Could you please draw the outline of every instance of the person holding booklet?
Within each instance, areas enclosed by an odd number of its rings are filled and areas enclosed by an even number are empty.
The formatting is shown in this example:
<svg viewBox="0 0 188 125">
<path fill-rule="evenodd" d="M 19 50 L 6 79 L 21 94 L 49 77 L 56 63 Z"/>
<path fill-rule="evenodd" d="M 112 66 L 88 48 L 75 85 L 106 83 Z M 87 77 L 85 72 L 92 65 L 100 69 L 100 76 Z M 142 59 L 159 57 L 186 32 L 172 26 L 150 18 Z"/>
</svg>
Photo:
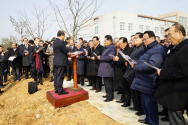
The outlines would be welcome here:
<svg viewBox="0 0 188 125">
<path fill-rule="evenodd" d="M 138 122 L 146 124 L 157 125 L 159 124 L 158 113 L 158 109 L 157 104 L 153 99 L 154 94 L 158 86 L 159 77 L 155 69 L 145 64 L 146 61 L 149 64 L 158 68 L 160 68 L 162 64 L 165 57 L 165 52 L 162 46 L 157 43 L 155 35 L 153 31 L 146 31 L 145 33 L 144 31 L 143 42 L 144 40 L 145 49 L 143 54 L 139 59 L 136 64 L 134 64 L 130 63 L 131 67 L 133 68 L 135 72 L 135 76 L 131 86 L 131 90 L 132 89 L 140 91 L 141 97 L 142 106 L 144 111 L 146 115 L 146 118 L 144 119 L 139 119 Z"/>
<path fill-rule="evenodd" d="M 141 56 L 142 56 L 144 52 L 144 47 L 145 49 L 143 39 L 143 33 L 137 32 L 139 33 L 136 33 L 133 39 L 134 41 L 135 47 L 134 47 L 132 52 L 130 56 L 130 58 L 136 61 L 137 62 Z M 131 91 L 131 95 L 133 103 L 133 108 L 130 107 L 129 109 L 135 111 L 139 111 L 135 113 L 137 114 L 135 115 L 141 116 L 139 115 L 143 115 L 145 114 L 142 107 L 141 98 L 140 91 L 132 89 L 130 89 Z M 126 63 L 127 67 L 127 69 L 124 75 L 124 76 L 127 80 L 129 82 L 129 86 L 131 86 L 134 78 L 135 77 L 135 73 L 133 68 L 131 67 L 130 63 Z"/>
<path fill-rule="evenodd" d="M 119 103 L 123 103 L 122 107 L 126 107 L 130 106 L 131 97 L 129 84 L 127 80 L 123 77 L 123 75 L 125 72 L 127 68 L 125 65 L 125 59 L 120 55 L 122 54 L 118 53 L 118 56 L 115 56 L 113 59 L 114 62 L 116 62 L 115 69 L 114 79 L 113 84 L 115 90 L 117 90 L 121 91 L 121 99 L 118 101 L 115 102 Z M 123 37 L 119 40 L 118 44 L 119 43 L 120 44 L 120 48 L 119 52 L 120 52 L 124 53 L 124 54 L 129 56 L 131 54 L 132 50 L 133 49 L 129 48 L 127 38 Z"/>
<path fill-rule="evenodd" d="M 188 59 L 188 55 L 187 57 L 188 49 L 188 40 L 186 37 L 186 31 L 184 27 L 180 24 L 175 24 L 169 29 L 168 34 L 169 39 L 170 37 L 171 43 L 174 47 L 166 57 L 166 58 L 161 69 L 158 69 L 157 72 L 160 77 L 159 85 L 156 91 L 154 96 L 154 100 L 158 103 L 168 108 L 168 112 L 169 120 L 170 125 L 187 125 L 186 121 L 183 115 L 184 114 L 184 110 L 188 110 Z"/>
</svg>

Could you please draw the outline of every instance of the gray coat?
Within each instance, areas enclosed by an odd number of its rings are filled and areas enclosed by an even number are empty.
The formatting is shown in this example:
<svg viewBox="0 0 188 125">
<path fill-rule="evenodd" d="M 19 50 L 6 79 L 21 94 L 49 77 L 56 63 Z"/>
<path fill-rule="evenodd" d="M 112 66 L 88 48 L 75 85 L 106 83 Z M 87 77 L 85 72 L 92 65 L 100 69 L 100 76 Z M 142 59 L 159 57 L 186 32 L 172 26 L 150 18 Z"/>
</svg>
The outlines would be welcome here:
<svg viewBox="0 0 188 125">
<path fill-rule="evenodd" d="M 76 47 L 75 51 L 83 51 L 84 53 L 80 55 L 79 54 L 77 60 L 76 58 L 77 66 L 77 75 L 84 75 L 84 67 L 85 57 L 85 53 L 83 49 L 83 47 L 82 47 L 78 50 Z"/>
<path fill-rule="evenodd" d="M 22 65 L 25 66 L 30 66 L 29 60 L 30 61 L 29 55 L 27 56 L 25 56 L 25 52 L 24 51 L 26 50 L 30 52 L 33 51 L 30 49 L 32 49 L 30 45 L 28 43 L 28 47 L 26 49 L 25 44 L 22 44 L 20 47 L 19 53 L 22 57 Z"/>
<path fill-rule="evenodd" d="M 100 63 L 98 72 L 98 76 L 103 77 L 114 77 L 114 68 L 115 66 L 113 61 L 113 57 L 112 57 L 108 55 L 110 54 L 115 56 L 116 50 L 116 48 L 114 44 L 110 44 L 109 46 L 105 47 L 104 48 L 102 55 L 100 57 Z"/>
</svg>

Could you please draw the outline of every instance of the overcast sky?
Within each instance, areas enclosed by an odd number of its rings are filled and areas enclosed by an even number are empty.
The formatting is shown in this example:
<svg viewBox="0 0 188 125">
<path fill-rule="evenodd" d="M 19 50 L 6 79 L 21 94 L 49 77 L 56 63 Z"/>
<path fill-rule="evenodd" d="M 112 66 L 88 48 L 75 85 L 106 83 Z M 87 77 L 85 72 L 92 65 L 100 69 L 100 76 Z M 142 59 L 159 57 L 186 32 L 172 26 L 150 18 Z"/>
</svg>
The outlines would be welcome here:
<svg viewBox="0 0 188 125">
<path fill-rule="evenodd" d="M 98 12 L 94 15 L 96 16 L 111 12 L 117 10 L 134 13 L 157 17 L 158 17 L 158 15 L 172 12 L 176 11 L 180 11 L 188 13 L 188 9 L 187 8 L 188 4 L 188 0 L 104 0 L 104 1 Z M 49 4 L 48 0 L 0 0 L 0 39 L 3 37 L 7 37 L 11 34 L 15 36 L 20 37 L 14 30 L 10 21 L 10 16 L 14 17 L 16 19 L 18 18 L 16 11 L 21 10 L 25 10 L 28 15 L 30 19 L 34 20 L 34 18 L 32 15 L 33 9 L 33 5 L 37 5 L 41 7 L 48 7 L 46 13 L 51 14 L 49 18 L 48 19 L 48 23 L 52 25 L 44 35 L 43 39 L 50 39 L 55 36 L 56 36 L 57 31 L 61 28 L 59 28 L 55 19 L 54 13 L 53 9 L 49 6 Z M 51 0 L 56 2 L 57 3 L 62 3 L 68 1 L 66 0 Z"/>
</svg>

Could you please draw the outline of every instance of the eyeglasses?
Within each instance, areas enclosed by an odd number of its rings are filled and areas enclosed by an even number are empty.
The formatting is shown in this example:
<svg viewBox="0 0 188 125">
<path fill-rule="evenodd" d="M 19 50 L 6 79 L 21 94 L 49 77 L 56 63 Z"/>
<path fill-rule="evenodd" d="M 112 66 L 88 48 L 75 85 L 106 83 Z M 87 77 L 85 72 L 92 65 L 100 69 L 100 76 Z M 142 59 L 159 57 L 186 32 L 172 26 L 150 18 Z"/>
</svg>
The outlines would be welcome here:
<svg viewBox="0 0 188 125">
<path fill-rule="evenodd" d="M 173 33 L 171 35 L 171 33 L 168 35 L 166 35 L 170 38 L 173 34 L 178 33 L 177 32 Z"/>
</svg>

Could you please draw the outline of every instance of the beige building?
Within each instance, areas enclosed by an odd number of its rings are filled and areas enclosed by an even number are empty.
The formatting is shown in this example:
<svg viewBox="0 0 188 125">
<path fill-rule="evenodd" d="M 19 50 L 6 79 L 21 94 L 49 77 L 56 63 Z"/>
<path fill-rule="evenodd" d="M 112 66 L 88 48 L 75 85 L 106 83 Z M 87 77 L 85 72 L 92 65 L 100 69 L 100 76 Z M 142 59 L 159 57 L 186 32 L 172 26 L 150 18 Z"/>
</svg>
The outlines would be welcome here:
<svg viewBox="0 0 188 125">
<path fill-rule="evenodd" d="M 162 19 L 166 19 L 176 21 L 183 25 L 186 30 L 187 30 L 187 13 L 179 11 L 175 11 L 177 12 L 173 12 L 165 14 L 159 15 L 158 17 Z"/>
</svg>

